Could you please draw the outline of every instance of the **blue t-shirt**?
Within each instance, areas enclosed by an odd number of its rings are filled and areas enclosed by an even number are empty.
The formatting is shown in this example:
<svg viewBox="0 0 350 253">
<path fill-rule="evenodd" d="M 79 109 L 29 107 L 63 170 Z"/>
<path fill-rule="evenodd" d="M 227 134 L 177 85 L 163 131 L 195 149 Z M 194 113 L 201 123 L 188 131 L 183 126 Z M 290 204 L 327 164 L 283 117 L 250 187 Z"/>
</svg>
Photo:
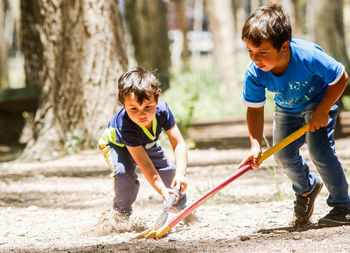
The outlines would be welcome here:
<svg viewBox="0 0 350 253">
<path fill-rule="evenodd" d="M 294 39 L 290 41 L 291 58 L 289 64 L 285 72 L 281 76 L 276 76 L 270 71 L 265 72 L 261 70 L 252 62 L 249 63 L 246 72 L 244 81 L 242 101 L 249 107 L 262 107 L 265 103 L 266 97 L 265 95 L 266 89 L 274 93 L 274 100 L 277 106 L 286 111 L 293 112 L 301 112 L 305 107 L 311 103 L 321 101 L 324 96 L 328 85 L 332 85 L 338 82 L 344 72 L 344 66 L 328 55 L 317 45 L 313 43 L 299 39 Z"/>
<path fill-rule="evenodd" d="M 99 142 L 99 145 L 104 144 L 106 145 L 110 143 L 122 147 L 126 146 L 125 145 L 134 147 L 141 145 L 148 149 L 152 147 L 157 142 L 162 129 L 167 130 L 171 129 L 175 124 L 175 120 L 167 104 L 163 100 L 159 99 L 156 109 L 156 114 L 153 120 L 153 126 L 151 131 L 150 131 L 144 127 L 142 127 L 132 121 L 129 117 L 127 113 L 124 108 L 117 112 L 109 122 L 106 127 Z"/>
</svg>

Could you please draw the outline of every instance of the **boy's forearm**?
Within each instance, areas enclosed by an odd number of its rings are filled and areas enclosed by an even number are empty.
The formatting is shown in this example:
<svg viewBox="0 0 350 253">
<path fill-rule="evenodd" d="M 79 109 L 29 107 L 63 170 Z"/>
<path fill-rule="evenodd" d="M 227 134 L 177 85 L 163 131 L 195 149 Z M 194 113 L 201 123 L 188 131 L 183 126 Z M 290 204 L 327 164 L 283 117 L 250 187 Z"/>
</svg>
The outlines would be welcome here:
<svg viewBox="0 0 350 253">
<path fill-rule="evenodd" d="M 185 176 L 187 171 L 187 146 L 183 137 L 181 133 L 176 124 L 173 127 L 165 132 L 167 133 L 170 142 L 172 146 L 174 153 L 176 165 L 176 173 Z"/>
<path fill-rule="evenodd" d="M 186 176 L 187 170 L 187 164 L 188 160 L 187 153 L 187 147 L 185 143 L 185 142 L 178 144 L 174 151 L 175 155 L 176 167 L 176 173 L 182 175 L 182 176 Z"/>
<path fill-rule="evenodd" d="M 259 107 L 261 108 L 248 108 L 247 113 L 247 119 L 246 117 L 250 139 L 252 149 L 253 148 L 259 148 L 260 150 L 262 140 L 264 121 L 264 107 Z"/>
<path fill-rule="evenodd" d="M 142 146 L 134 147 L 130 147 L 128 146 L 127 148 L 142 172 L 147 180 L 156 191 L 161 194 L 162 190 L 166 189 L 166 188 L 161 178 L 147 154 Z"/>
<path fill-rule="evenodd" d="M 165 186 L 158 173 L 154 167 L 151 161 L 143 161 L 142 163 L 138 164 L 140 168 L 140 169 L 146 178 L 147 180 L 158 193 L 162 193 L 161 192 L 165 187 Z"/>
<path fill-rule="evenodd" d="M 331 108 L 340 97 L 344 91 L 348 81 L 348 75 L 345 71 L 343 75 L 340 79 L 336 84 L 329 86 L 328 87 L 324 97 L 322 100 L 319 104 L 316 110 L 319 112 L 322 112 L 328 114 L 328 113 Z"/>
</svg>

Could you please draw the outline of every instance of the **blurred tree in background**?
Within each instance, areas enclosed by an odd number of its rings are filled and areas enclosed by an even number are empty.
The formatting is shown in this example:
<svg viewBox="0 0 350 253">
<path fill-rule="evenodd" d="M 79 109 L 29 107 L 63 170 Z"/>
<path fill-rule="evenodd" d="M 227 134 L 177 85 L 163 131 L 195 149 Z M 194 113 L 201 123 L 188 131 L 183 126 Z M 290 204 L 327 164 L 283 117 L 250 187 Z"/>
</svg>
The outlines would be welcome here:
<svg viewBox="0 0 350 253">
<path fill-rule="evenodd" d="M 233 15 L 233 6 L 231 0 L 222 0 L 218 1 L 212 0 L 205 0 L 205 9 L 208 16 L 209 28 L 213 35 L 214 47 L 214 53 L 215 69 L 218 73 L 222 84 L 223 92 L 226 95 L 223 99 L 227 102 L 231 101 L 232 97 L 231 95 L 238 86 L 235 68 L 236 61 L 235 52 L 235 27 Z"/>
<path fill-rule="evenodd" d="M 103 1 L 54 1 L 22 0 L 21 8 L 22 14 L 22 24 L 23 37 L 22 50 L 26 58 L 25 65 L 26 73 L 29 73 L 29 77 L 33 75 L 37 80 L 29 80 L 41 87 L 41 93 L 39 101 L 39 107 L 35 115 L 33 134 L 27 145 L 23 154 L 24 159 L 41 159 L 52 156 L 53 152 L 60 149 L 67 140 L 67 134 L 79 129 L 84 135 L 86 143 L 96 142 L 107 118 L 111 117 L 116 109 L 116 92 L 115 85 L 119 76 L 127 67 L 127 59 L 123 37 L 122 24 L 118 9 L 117 2 L 113 0 Z"/>
<path fill-rule="evenodd" d="M 343 16 L 343 7 L 344 3 L 343 0 L 325 1 L 327 0 L 313 0 L 314 10 L 314 28 L 315 42 L 319 44 L 328 54 L 332 56 L 339 61 L 343 63 L 348 73 L 350 73 L 350 62 L 348 56 L 346 47 L 345 38 Z M 337 119 L 336 132 L 335 132 L 337 136 L 342 136 L 342 130 L 341 119 L 340 115 Z M 344 93 L 350 93 L 349 85 Z M 343 105 L 341 102 L 341 108 Z"/>
<path fill-rule="evenodd" d="M 343 18 L 343 7 L 344 3 L 343 0 L 335 0 L 331 1 L 323 0 L 313 0 L 315 16 L 314 20 L 315 20 L 314 26 L 315 42 L 319 44 L 322 48 L 332 56 L 339 61 L 343 63 L 347 70 L 350 71 L 350 62 L 348 56 L 346 47 L 345 38 Z"/>
<path fill-rule="evenodd" d="M 170 56 L 167 21 L 167 4 L 162 0 L 125 0 L 125 9 L 126 19 L 131 37 L 134 51 L 134 56 L 138 65 L 150 71 L 156 71 L 156 74 L 159 74 L 159 78 L 161 82 L 163 91 L 169 88 L 169 78 Z"/>
<path fill-rule="evenodd" d="M 3 88 L 7 88 L 8 86 L 8 74 L 7 55 L 7 48 L 4 29 L 5 29 L 5 2 L 4 0 L 0 0 L 0 87 Z"/>
<path fill-rule="evenodd" d="M 94 144 L 106 122 L 119 107 L 116 100 L 117 77 L 130 65 L 139 65 L 155 73 L 161 80 L 165 98 L 169 100 L 180 125 L 187 127 L 192 120 L 209 120 L 241 116 L 245 115 L 245 108 L 240 102 L 240 91 L 249 57 L 244 44 L 241 40 L 241 28 L 245 20 L 253 10 L 264 4 L 279 1 L 292 18 L 293 36 L 317 42 L 331 55 L 344 64 L 349 72 L 347 32 L 350 22 L 349 15 L 350 1 L 346 0 L 327 1 L 323 0 L 184 0 L 89 0 L 73 1 L 61 0 L 55 1 L 33 0 L 0 0 L 0 73 L 1 87 L 24 87 L 41 89 L 38 108 L 35 114 L 26 112 L 27 123 L 24 141 L 27 145 L 23 157 L 37 159 L 52 155 L 54 150 L 62 149 L 73 138 L 81 138 L 81 145 Z M 0 123 L 3 119 L 6 96 L 2 98 L 0 88 Z M 25 84 L 18 83 L 22 64 L 25 75 Z M 273 110 L 274 103 L 268 101 L 264 111 Z M 17 52 L 16 43 L 20 45 L 21 52 Z M 7 134 L 2 129 L 0 124 L 0 132 Z M 19 30 L 19 16 L 21 25 Z"/>
</svg>

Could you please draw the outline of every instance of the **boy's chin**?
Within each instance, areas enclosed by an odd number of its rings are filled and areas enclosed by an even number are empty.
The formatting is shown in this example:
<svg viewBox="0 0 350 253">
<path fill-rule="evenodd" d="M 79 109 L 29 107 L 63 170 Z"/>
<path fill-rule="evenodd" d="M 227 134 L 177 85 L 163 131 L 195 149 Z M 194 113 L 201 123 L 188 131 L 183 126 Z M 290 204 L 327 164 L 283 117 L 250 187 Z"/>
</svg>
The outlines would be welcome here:
<svg viewBox="0 0 350 253">
<path fill-rule="evenodd" d="M 140 125 L 144 127 L 146 127 L 151 123 L 149 122 L 139 122 L 138 125 Z"/>
<path fill-rule="evenodd" d="M 265 72 L 269 71 L 271 69 L 269 69 L 265 66 L 261 67 L 258 67 L 259 69 Z"/>
</svg>

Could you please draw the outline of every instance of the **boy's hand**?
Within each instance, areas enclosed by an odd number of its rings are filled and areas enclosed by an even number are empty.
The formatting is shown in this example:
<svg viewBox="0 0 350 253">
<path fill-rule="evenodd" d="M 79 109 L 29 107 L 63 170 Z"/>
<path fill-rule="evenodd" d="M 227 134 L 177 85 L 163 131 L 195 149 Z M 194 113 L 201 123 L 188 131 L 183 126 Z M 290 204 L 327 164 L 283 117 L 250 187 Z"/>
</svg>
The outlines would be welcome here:
<svg viewBox="0 0 350 253">
<path fill-rule="evenodd" d="M 164 200 L 166 201 L 168 200 L 170 195 L 173 194 L 177 195 L 176 196 L 176 200 L 175 198 L 174 204 L 179 200 L 179 196 L 174 189 L 164 187 L 161 191 L 161 194 Z"/>
<path fill-rule="evenodd" d="M 259 165 L 258 161 L 260 157 L 262 152 L 260 148 L 251 148 L 251 149 L 249 153 L 245 159 L 239 164 L 238 168 L 240 168 L 250 163 L 256 168 L 260 166 Z"/>
<path fill-rule="evenodd" d="M 318 130 L 323 127 L 327 126 L 329 117 L 328 113 L 320 112 L 319 113 L 316 109 L 311 115 L 310 128 L 310 132 L 314 132 L 317 130 Z"/>
<path fill-rule="evenodd" d="M 178 188 L 179 186 L 179 193 L 183 193 L 187 188 L 188 182 L 187 183 L 187 178 L 184 176 L 180 174 L 176 174 L 171 185 L 173 187 L 175 187 L 175 184 Z"/>
</svg>

